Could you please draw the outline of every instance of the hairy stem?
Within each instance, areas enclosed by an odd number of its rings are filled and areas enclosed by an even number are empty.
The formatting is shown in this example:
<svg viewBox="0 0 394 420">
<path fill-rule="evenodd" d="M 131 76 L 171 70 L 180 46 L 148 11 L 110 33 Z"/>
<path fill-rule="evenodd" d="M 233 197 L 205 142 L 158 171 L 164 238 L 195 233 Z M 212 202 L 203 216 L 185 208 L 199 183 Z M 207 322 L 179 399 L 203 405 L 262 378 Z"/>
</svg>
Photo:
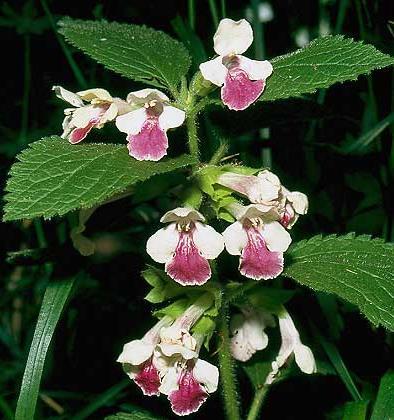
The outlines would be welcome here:
<svg viewBox="0 0 394 420">
<path fill-rule="evenodd" d="M 224 401 L 226 415 L 229 420 L 240 420 L 240 414 L 238 400 L 238 396 L 234 371 L 233 360 L 230 351 L 230 340 L 228 326 L 228 303 L 222 305 L 219 323 L 219 333 L 222 339 L 222 345 L 219 354 L 219 361 L 220 377 L 222 386 Z"/>
<path fill-rule="evenodd" d="M 269 387 L 260 387 L 256 392 L 249 411 L 247 418 L 247 420 L 254 420 L 258 418 L 259 418 L 259 414 L 263 403 L 267 394 L 268 388 Z"/>
<path fill-rule="evenodd" d="M 188 137 L 188 141 L 190 154 L 194 157 L 199 161 L 199 147 L 198 143 L 197 126 L 197 114 L 193 111 L 192 111 L 187 118 L 186 122 Z"/>
</svg>

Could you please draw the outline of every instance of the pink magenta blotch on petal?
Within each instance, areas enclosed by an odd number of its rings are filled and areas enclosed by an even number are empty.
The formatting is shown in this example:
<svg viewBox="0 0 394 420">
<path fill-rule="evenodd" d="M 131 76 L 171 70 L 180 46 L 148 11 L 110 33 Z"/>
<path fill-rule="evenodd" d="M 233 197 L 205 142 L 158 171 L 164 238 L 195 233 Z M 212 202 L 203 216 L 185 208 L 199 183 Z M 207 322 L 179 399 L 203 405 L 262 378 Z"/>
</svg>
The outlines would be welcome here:
<svg viewBox="0 0 394 420">
<path fill-rule="evenodd" d="M 94 118 L 89 121 L 89 122 L 85 127 L 81 128 L 75 128 L 71 133 L 69 138 L 69 142 L 72 144 L 76 144 L 80 142 L 85 139 L 88 134 L 92 129 L 94 127 L 99 123 L 100 119 L 98 118 Z"/>
<path fill-rule="evenodd" d="M 242 275 L 256 280 L 267 279 L 271 279 L 277 277 L 283 270 L 283 254 L 279 252 L 273 252 L 269 251 L 263 238 L 261 232 L 258 228 L 252 226 L 245 229 L 248 236 L 248 242 L 242 252 L 240 260 L 240 271 Z"/>
<path fill-rule="evenodd" d="M 171 407 L 174 413 L 178 415 L 187 415 L 191 413 L 196 412 L 208 397 L 207 393 L 194 377 L 191 369 L 189 368 L 181 373 L 178 383 L 179 389 L 173 392 L 168 396 L 171 403 Z"/>
<path fill-rule="evenodd" d="M 134 378 L 135 383 L 140 387 L 144 394 L 148 396 L 159 395 L 160 379 L 158 371 L 152 362 L 152 359 L 151 359 L 142 364 L 142 368 L 139 372 Z"/>
<path fill-rule="evenodd" d="M 225 80 L 224 85 L 221 90 L 221 97 L 224 104 L 228 106 L 229 109 L 236 110 L 244 110 L 254 102 L 256 101 L 263 91 L 265 86 L 264 80 L 258 80 L 254 81 L 250 80 L 247 73 L 239 67 L 231 67 L 229 70 Z"/>
<path fill-rule="evenodd" d="M 129 154 L 138 160 L 149 160 L 158 161 L 167 154 L 168 143 L 168 139 L 165 131 L 160 128 L 159 124 L 159 120 L 157 116 L 148 116 L 139 133 L 135 135 L 129 134 L 127 138 Z"/>
<path fill-rule="evenodd" d="M 200 253 L 193 240 L 193 233 L 194 229 L 191 229 L 186 232 L 184 231 L 180 232 L 179 239 L 173 258 L 166 266 L 166 271 L 171 278 L 182 285 L 202 285 L 210 278 L 211 274 L 210 266 L 207 260 L 200 255 Z"/>
</svg>

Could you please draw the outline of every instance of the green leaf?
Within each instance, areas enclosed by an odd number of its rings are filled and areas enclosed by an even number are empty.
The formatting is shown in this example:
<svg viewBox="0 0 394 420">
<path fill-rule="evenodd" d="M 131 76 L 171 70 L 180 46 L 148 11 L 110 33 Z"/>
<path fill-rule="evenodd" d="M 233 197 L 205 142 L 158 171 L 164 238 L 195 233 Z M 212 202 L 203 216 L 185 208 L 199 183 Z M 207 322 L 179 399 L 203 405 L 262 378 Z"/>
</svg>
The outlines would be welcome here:
<svg viewBox="0 0 394 420">
<path fill-rule="evenodd" d="M 129 413 L 121 412 L 117 413 L 117 414 L 105 417 L 105 420 L 165 420 L 165 418 L 161 417 L 157 417 L 146 411 L 138 408 L 133 408 Z"/>
<path fill-rule="evenodd" d="M 253 386 L 256 390 L 261 388 L 265 383 L 266 378 L 272 369 L 271 362 L 265 361 L 259 361 L 261 360 L 253 361 L 246 363 L 242 366 Z"/>
<path fill-rule="evenodd" d="M 68 212 L 80 208 L 88 208 L 101 203 L 105 200 L 124 191 L 133 184 L 147 179 L 156 174 L 165 173 L 194 163 L 195 159 L 187 155 L 158 162 L 138 161 L 130 157 L 125 146 L 109 144 L 85 144 L 73 145 L 57 136 L 52 136 L 33 143 L 17 157 L 19 161 L 12 166 L 9 180 L 6 187 L 8 193 L 5 197 L 6 202 L 4 220 L 8 221 L 42 216 L 48 218 L 58 215 L 63 215 Z"/>
<path fill-rule="evenodd" d="M 368 147 L 375 139 L 379 138 L 380 134 L 394 122 L 394 111 L 386 117 L 369 130 L 363 134 L 356 140 L 353 139 L 347 140 L 339 147 L 337 149 L 340 153 L 347 154 L 363 154 L 369 151 Z"/>
<path fill-rule="evenodd" d="M 268 78 L 266 89 L 260 99 L 265 101 L 296 97 L 315 92 L 317 89 L 330 87 L 334 83 L 357 79 L 359 75 L 368 74 L 373 70 L 385 67 L 394 64 L 393 58 L 379 51 L 371 45 L 353 41 L 352 39 L 339 35 L 319 38 L 313 41 L 306 47 L 289 54 L 274 58 L 271 62 L 274 69 L 272 75 Z"/>
<path fill-rule="evenodd" d="M 393 399 L 394 391 L 394 371 L 390 371 L 385 374 L 381 380 L 379 389 L 377 397 L 371 418 L 371 420 L 394 419 L 394 397 Z"/>
<path fill-rule="evenodd" d="M 319 342 L 322 346 L 328 357 L 342 381 L 355 401 L 361 401 L 362 398 L 351 376 L 349 371 L 336 346 L 328 341 L 324 338 L 312 323 L 313 330 Z"/>
<path fill-rule="evenodd" d="M 71 417 L 74 420 L 82 420 L 87 419 L 100 408 L 115 400 L 124 389 L 130 385 L 130 379 L 125 379 L 120 382 L 106 390 L 91 401 L 79 412 Z"/>
<path fill-rule="evenodd" d="M 67 18 L 58 23 L 61 27 L 60 31 L 70 43 L 81 50 L 95 60 L 112 70 L 128 78 L 161 88 L 168 89 L 174 94 L 177 86 L 181 79 L 188 71 L 190 64 L 190 57 L 185 47 L 179 42 L 164 33 L 145 26 L 126 24 L 92 21 L 74 20 Z"/>
<path fill-rule="evenodd" d="M 394 246 L 379 239 L 373 239 L 366 235 L 356 237 L 353 233 L 342 236 L 331 235 L 323 238 L 319 235 L 307 240 L 302 241 L 292 246 L 288 254 L 288 259 L 284 273 L 298 282 L 315 290 L 333 293 L 357 306 L 364 315 L 375 325 L 382 325 L 394 332 Z"/>
<path fill-rule="evenodd" d="M 356 402 L 349 402 L 345 404 L 344 414 L 342 420 L 365 420 L 367 415 L 368 402 L 362 401 L 358 401 Z"/>
<path fill-rule="evenodd" d="M 33 419 L 46 355 L 48 349 L 59 318 L 72 288 L 74 282 L 74 278 L 61 281 L 52 281 L 47 287 L 43 299 L 34 334 L 25 369 L 15 415 L 15 420 L 20 420 Z"/>
</svg>

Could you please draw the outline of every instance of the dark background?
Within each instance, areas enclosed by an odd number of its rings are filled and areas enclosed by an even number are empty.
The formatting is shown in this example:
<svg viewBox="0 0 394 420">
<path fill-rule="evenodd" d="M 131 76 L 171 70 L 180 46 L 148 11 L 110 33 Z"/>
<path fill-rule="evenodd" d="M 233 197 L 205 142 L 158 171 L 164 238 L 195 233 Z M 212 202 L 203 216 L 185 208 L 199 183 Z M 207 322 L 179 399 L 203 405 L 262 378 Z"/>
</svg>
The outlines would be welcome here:
<svg viewBox="0 0 394 420">
<path fill-rule="evenodd" d="M 6 262 L 6 253 L 27 248 L 44 247 L 43 257 L 55 261 L 53 277 L 61 277 L 84 271 L 58 327 L 48 356 L 36 418 L 72 418 L 96 398 L 101 402 L 97 410 L 86 418 L 98 419 L 137 404 L 156 414 L 172 418 L 168 403 L 162 398 L 144 398 L 135 384 L 121 385 L 106 399 L 102 394 L 125 378 L 120 367 L 115 361 L 125 342 L 141 336 L 152 325 L 151 306 L 142 299 L 149 289 L 139 274 L 145 262 L 150 262 L 144 251 L 145 240 L 158 228 L 159 215 L 174 205 L 176 195 L 170 187 L 176 181 L 169 179 L 147 199 L 141 193 L 158 181 L 140 186 L 138 196 L 100 207 L 89 221 L 87 235 L 97 242 L 99 250 L 93 258 L 82 258 L 73 250 L 67 237 L 74 215 L 42 223 L 30 221 L 3 224 L 1 228 L 0 333 L 0 413 L 14 408 L 43 292 L 48 281 L 47 264 L 21 265 Z M 212 110 L 200 123 L 201 138 L 214 144 L 216 134 L 230 139 L 230 153 L 240 153 L 239 159 L 252 166 L 261 166 L 267 150 L 271 152 L 273 169 L 290 189 L 307 192 L 310 200 L 310 213 L 293 230 L 294 240 L 320 233 L 365 233 L 393 240 L 393 197 L 392 168 L 392 127 L 378 136 L 358 155 L 341 154 L 341 146 L 360 137 L 393 111 L 393 69 L 383 69 L 355 82 L 336 85 L 327 91 L 303 99 L 264 103 L 237 115 Z M 178 15 L 187 20 L 187 1 L 152 1 L 53 1 L 45 3 L 51 15 L 45 14 L 42 2 L 2 2 L 0 25 L 2 44 L 2 109 L 0 119 L 0 181 L 4 187 L 7 173 L 17 153 L 29 143 L 49 134 L 60 134 L 64 104 L 54 97 L 50 87 L 59 84 L 72 91 L 83 89 L 76 78 L 50 24 L 50 18 L 57 20 L 63 16 L 85 19 L 103 19 L 146 25 L 163 30 L 176 37 L 171 21 Z M 382 51 L 393 55 L 393 3 L 389 1 L 271 1 L 275 19 L 264 24 L 266 59 L 295 50 L 300 31 L 306 32 L 312 40 L 324 31 L 341 33 L 372 44 Z M 382 374 L 392 365 L 392 336 L 382 329 L 375 330 L 352 306 L 333 300 L 334 309 L 328 320 L 323 315 L 316 296 L 307 290 L 297 288 L 297 292 L 289 307 L 305 330 L 303 336 L 322 362 L 328 364 L 327 358 L 309 328 L 313 321 L 336 346 L 363 396 L 373 397 Z M 306 376 L 296 375 L 272 388 L 261 417 L 268 419 L 340 418 L 341 406 L 352 399 L 344 384 L 327 368 L 327 375 Z M 72 48 L 67 46 L 90 87 L 103 87 L 122 97 L 141 86 L 108 71 Z M 196 32 L 203 42 L 209 57 L 213 55 L 212 38 L 215 29 L 208 1 L 196 1 Z M 219 390 L 203 406 L 194 418 L 223 417 Z M 106 128 L 94 133 L 88 141 L 124 142 L 123 135 Z M 227 16 L 236 19 L 244 17 L 248 2 L 226 1 Z M 252 390 L 241 368 L 237 368 L 240 376 L 242 406 L 247 409 L 252 396 Z M 171 133 L 171 155 L 186 150 L 183 129 Z M 262 139 L 259 130 L 270 126 L 269 140 Z M 285 287 L 294 289 L 295 285 L 283 279 Z M 203 147 L 207 159 L 212 146 Z M 342 7 L 345 11 L 343 23 L 339 18 Z"/>
</svg>

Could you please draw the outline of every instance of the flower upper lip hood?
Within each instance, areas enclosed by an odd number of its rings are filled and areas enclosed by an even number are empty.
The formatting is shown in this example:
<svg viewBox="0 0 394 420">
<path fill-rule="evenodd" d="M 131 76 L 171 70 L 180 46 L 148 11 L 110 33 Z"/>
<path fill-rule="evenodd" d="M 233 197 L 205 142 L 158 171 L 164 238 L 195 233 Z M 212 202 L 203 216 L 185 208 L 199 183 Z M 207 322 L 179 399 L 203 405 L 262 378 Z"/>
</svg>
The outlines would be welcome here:
<svg viewBox="0 0 394 420">
<path fill-rule="evenodd" d="M 149 160 L 158 161 L 167 154 L 168 142 L 166 131 L 171 128 L 176 128 L 183 124 L 185 117 L 185 112 L 171 105 L 168 97 L 163 93 L 156 89 L 148 88 L 133 92 L 130 92 L 127 96 L 127 101 L 133 109 L 129 112 L 116 118 L 116 126 L 122 132 L 127 133 L 127 137 L 129 154 L 138 160 Z"/>
<path fill-rule="evenodd" d="M 252 60 L 241 55 L 249 48 L 253 41 L 253 32 L 249 23 L 244 18 L 238 21 L 234 21 L 228 18 L 221 20 L 214 36 L 214 50 L 220 56 L 200 65 L 200 70 L 204 78 L 219 87 L 223 86 L 221 90 L 221 97 L 224 103 L 229 109 L 236 110 L 243 110 L 256 101 L 263 91 L 265 87 L 265 81 L 271 74 L 273 70 L 272 65 L 267 61 L 262 61 Z"/>
<path fill-rule="evenodd" d="M 211 276 L 211 270 L 208 260 L 216 258 L 224 249 L 224 241 L 222 235 L 217 232 L 210 226 L 203 223 L 204 219 L 203 215 L 196 210 L 185 207 L 180 207 L 168 212 L 161 218 L 161 222 L 169 223 L 166 227 L 162 228 L 149 238 L 146 246 L 148 254 L 157 262 L 166 264 L 165 269 L 168 275 L 174 280 L 182 285 L 203 285 Z"/>
</svg>

